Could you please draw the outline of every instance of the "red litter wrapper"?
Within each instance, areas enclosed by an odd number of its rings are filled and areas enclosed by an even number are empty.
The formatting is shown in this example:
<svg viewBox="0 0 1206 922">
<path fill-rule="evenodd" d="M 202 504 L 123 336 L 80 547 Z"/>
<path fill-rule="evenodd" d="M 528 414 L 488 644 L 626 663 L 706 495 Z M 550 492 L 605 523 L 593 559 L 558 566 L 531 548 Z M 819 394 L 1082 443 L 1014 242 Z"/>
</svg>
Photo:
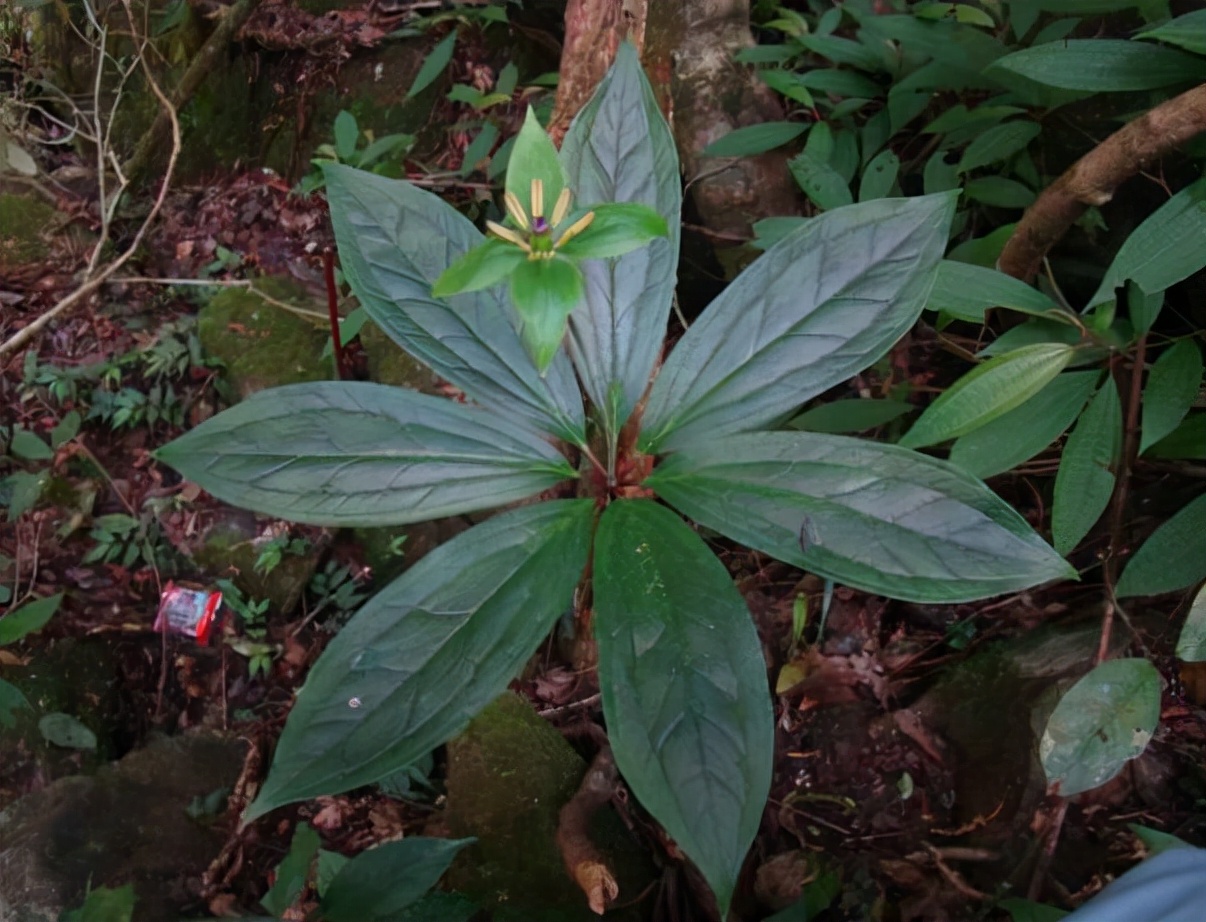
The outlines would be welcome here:
<svg viewBox="0 0 1206 922">
<path fill-rule="evenodd" d="M 194 638 L 200 644 L 206 645 L 223 597 L 219 591 L 186 588 L 169 581 L 162 594 L 157 616 L 153 627 L 156 632 L 177 634 Z"/>
</svg>

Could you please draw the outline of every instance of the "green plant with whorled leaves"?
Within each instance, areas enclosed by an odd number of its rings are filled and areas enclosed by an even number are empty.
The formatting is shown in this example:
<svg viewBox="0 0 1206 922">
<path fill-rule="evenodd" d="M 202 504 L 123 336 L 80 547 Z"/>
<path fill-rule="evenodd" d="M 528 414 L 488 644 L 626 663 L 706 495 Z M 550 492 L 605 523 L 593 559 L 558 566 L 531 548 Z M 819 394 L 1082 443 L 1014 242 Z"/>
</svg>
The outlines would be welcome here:
<svg viewBox="0 0 1206 922">
<path fill-rule="evenodd" d="M 681 185 L 673 141 L 631 47 L 623 46 L 615 66 L 571 128 L 554 164 L 579 203 L 642 203 L 666 218 L 667 234 L 616 257 L 574 259 L 583 289 L 542 375 L 525 347 L 520 318 L 502 282 L 441 299 L 431 287 L 484 237 L 449 205 L 414 186 L 335 166 L 325 168 L 331 211 L 346 278 L 375 323 L 469 397 L 468 406 L 374 384 L 333 382 L 292 386 L 258 394 L 160 450 L 159 457 L 224 500 L 284 518 L 332 526 L 400 524 L 526 502 L 478 525 L 429 554 L 361 608 L 328 647 L 303 686 L 249 820 L 289 802 L 372 783 L 406 766 L 454 734 L 506 687 L 560 616 L 590 598 L 604 716 L 618 766 L 634 793 L 703 872 L 725 913 L 769 791 L 773 751 L 772 709 L 761 646 L 744 602 L 725 568 L 682 516 L 789 563 L 853 586 L 905 599 L 955 601 L 995 595 L 1074 574 L 1002 500 L 957 467 L 897 447 L 842 437 L 773 429 L 799 405 L 879 359 L 914 322 L 927 298 L 946 242 L 953 205 L 950 194 L 877 201 L 827 213 L 786 237 L 737 278 L 686 333 L 658 368 L 677 262 Z M 554 165 L 526 163 L 518 143 L 509 170 L 548 182 Z M 565 316 L 559 303 L 529 312 L 546 329 Z"/>
</svg>

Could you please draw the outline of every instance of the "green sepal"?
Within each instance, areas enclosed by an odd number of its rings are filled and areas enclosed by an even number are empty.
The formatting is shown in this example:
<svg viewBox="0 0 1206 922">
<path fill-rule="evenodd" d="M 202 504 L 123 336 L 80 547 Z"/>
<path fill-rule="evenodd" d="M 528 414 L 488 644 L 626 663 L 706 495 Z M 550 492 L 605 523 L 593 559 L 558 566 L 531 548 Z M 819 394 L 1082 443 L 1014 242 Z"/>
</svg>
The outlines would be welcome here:
<svg viewBox="0 0 1206 922">
<path fill-rule="evenodd" d="M 526 254 L 517 246 L 495 239 L 489 239 L 465 253 L 448 267 L 437 279 L 432 288 L 432 296 L 441 298 L 464 292 L 476 291 L 496 285 L 509 275 L 518 265 L 526 260 Z"/>
<path fill-rule="evenodd" d="M 650 206 L 635 202 L 618 202 L 591 206 L 594 217 L 590 225 L 578 235 L 558 246 L 558 251 L 566 256 L 574 258 L 608 258 L 622 255 L 645 245 L 655 238 L 668 236 L 666 219 Z"/>
<path fill-rule="evenodd" d="M 510 286 L 512 300 L 522 321 L 521 338 L 541 374 L 547 369 L 563 340 L 569 315 L 583 297 L 584 283 L 581 272 L 572 261 L 559 256 L 550 259 L 526 260 L 511 273 Z"/>
</svg>

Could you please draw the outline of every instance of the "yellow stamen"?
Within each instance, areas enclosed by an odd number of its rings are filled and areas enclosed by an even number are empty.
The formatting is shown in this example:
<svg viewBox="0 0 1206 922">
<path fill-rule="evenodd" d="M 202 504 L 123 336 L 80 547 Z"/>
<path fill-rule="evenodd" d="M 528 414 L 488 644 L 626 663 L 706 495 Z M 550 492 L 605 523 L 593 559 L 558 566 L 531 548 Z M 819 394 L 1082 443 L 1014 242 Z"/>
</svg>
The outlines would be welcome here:
<svg viewBox="0 0 1206 922">
<path fill-rule="evenodd" d="M 562 245 L 585 230 L 592 222 L 595 216 L 595 212 L 588 212 L 581 218 L 568 228 L 558 239 L 556 245 L 558 246 Z"/>
<path fill-rule="evenodd" d="M 569 188 L 563 188 L 556 202 L 551 219 L 551 223 L 554 228 L 567 216 L 572 198 Z"/>
<path fill-rule="evenodd" d="M 504 196 L 504 201 L 508 213 L 518 226 L 527 230 L 530 226 L 529 221 L 526 213 L 518 197 L 508 190 Z"/>
<path fill-rule="evenodd" d="M 543 184 L 542 180 L 537 178 L 531 181 L 531 206 L 532 214 L 534 219 L 543 217 Z"/>
<path fill-rule="evenodd" d="M 525 237 L 518 232 L 495 222 L 489 220 L 486 222 L 488 231 L 496 236 L 518 246 L 526 252 L 530 254 L 531 250 L 530 246 Z"/>
</svg>

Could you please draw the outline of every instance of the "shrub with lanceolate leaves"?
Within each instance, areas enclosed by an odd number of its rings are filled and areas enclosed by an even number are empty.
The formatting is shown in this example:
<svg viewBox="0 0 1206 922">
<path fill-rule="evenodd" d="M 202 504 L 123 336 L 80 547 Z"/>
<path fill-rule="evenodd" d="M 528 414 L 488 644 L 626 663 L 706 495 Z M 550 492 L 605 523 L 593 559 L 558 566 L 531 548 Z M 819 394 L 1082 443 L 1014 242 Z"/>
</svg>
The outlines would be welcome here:
<svg viewBox="0 0 1206 922">
<path fill-rule="evenodd" d="M 773 752 L 772 709 L 762 651 L 744 602 L 723 566 L 683 516 L 769 555 L 854 587 L 903 599 L 950 603 L 1014 591 L 1075 573 L 1012 510 L 977 480 L 949 464 L 892 445 L 774 428 L 799 405 L 874 363 L 910 328 L 926 301 L 946 242 L 955 197 L 943 194 L 842 207 L 808 222 L 765 253 L 712 304 L 657 368 L 672 296 L 679 241 L 681 186 L 673 142 L 632 49 L 626 46 L 593 99 L 575 121 L 558 155 L 533 121 L 526 127 L 529 155 L 517 144 L 507 182 L 525 217 L 489 242 L 448 204 L 414 186 L 335 165 L 326 167 L 328 195 L 344 273 L 367 312 L 398 344 L 467 394 L 469 405 L 368 383 L 334 382 L 291 386 L 257 394 L 160 450 L 159 457 L 227 502 L 283 518 L 330 526 L 397 525 L 528 501 L 480 524 L 429 554 L 360 609 L 315 664 L 283 732 L 269 776 L 247 819 L 287 803 L 375 782 L 426 755 L 500 693 L 575 599 L 587 573 L 598 648 L 603 710 L 618 766 L 636 796 L 703 872 L 725 913 L 769 790 Z M 613 236 L 533 243 L 532 179 L 614 219 Z M 550 295 L 536 260 L 557 266 Z M 492 275 L 482 287 L 471 270 L 484 264 Z M 560 225 L 580 223 L 561 208 Z"/>
</svg>

